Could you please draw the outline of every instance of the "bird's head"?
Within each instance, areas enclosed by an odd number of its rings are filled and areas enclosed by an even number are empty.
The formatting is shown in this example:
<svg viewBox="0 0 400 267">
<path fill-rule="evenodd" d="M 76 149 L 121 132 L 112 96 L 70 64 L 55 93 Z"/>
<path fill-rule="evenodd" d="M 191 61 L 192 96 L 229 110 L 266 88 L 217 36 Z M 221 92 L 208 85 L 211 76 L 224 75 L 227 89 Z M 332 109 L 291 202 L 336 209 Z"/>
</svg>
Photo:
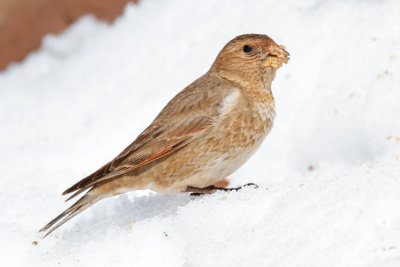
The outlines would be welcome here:
<svg viewBox="0 0 400 267">
<path fill-rule="evenodd" d="M 289 54 L 282 45 L 277 45 L 271 38 L 266 35 L 258 34 L 244 34 L 246 35 L 241 35 L 228 42 L 220 52 L 211 68 L 212 71 L 225 78 L 235 82 L 260 83 L 258 82 L 270 83 L 274 77 L 276 70 L 277 69 L 289 61 Z"/>
</svg>

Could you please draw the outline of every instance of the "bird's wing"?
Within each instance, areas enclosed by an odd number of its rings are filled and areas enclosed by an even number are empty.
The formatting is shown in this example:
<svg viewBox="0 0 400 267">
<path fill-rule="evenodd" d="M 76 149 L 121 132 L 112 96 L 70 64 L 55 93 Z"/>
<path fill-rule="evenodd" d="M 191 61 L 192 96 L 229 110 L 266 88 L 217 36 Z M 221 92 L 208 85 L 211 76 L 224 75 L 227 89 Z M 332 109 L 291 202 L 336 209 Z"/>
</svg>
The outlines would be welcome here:
<svg viewBox="0 0 400 267">
<path fill-rule="evenodd" d="M 75 196 L 94 184 L 123 174 L 166 156 L 178 150 L 202 135 L 213 126 L 218 114 L 219 107 L 227 94 L 228 96 L 231 90 L 218 90 L 221 85 L 220 81 L 216 81 L 209 77 L 203 76 L 173 98 L 161 112 L 148 128 L 130 145 L 114 159 L 92 174 L 78 182 L 66 190 L 63 194 L 67 194 L 76 191 L 69 199 Z"/>
<path fill-rule="evenodd" d="M 101 181 L 109 179 L 135 169 L 170 154 L 196 139 L 208 128 L 212 125 L 212 121 L 209 117 L 201 116 L 199 117 L 191 117 L 183 119 L 177 118 L 159 127 L 152 125 L 143 132 L 136 140 L 114 159 L 89 176 L 83 179 L 66 190 L 63 194 L 67 194 L 81 189 L 85 189 Z"/>
</svg>

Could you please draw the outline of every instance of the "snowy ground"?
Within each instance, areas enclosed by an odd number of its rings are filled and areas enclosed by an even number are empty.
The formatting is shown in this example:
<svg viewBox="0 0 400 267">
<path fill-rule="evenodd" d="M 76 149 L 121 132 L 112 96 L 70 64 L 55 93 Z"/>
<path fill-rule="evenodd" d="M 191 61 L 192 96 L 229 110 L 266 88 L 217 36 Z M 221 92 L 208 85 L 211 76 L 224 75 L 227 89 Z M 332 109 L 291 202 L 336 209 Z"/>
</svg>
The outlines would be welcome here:
<svg viewBox="0 0 400 267">
<path fill-rule="evenodd" d="M 0 266 L 200 266 L 353 266 L 386 267 L 400 266 L 400 1 L 287 1 L 222 1 L 144 0 L 137 6 L 128 6 L 124 15 L 110 26 L 88 17 L 82 19 L 61 35 L 45 37 L 41 50 L 30 55 L 23 63 L 14 65 L 0 75 Z M 167 196 L 136 192 L 100 202 L 43 240 L 36 231 L 68 206 L 60 195 L 62 191 L 115 156 L 147 126 L 169 99 L 209 68 L 217 53 L 227 41 L 242 33 L 265 33 L 286 46 L 293 59 L 279 71 L 273 85 L 277 108 L 277 119 L 271 134 L 256 155 L 232 177 L 233 186 L 254 181 L 261 187 L 227 194 L 220 193 L 193 200 L 187 195 Z"/>
</svg>

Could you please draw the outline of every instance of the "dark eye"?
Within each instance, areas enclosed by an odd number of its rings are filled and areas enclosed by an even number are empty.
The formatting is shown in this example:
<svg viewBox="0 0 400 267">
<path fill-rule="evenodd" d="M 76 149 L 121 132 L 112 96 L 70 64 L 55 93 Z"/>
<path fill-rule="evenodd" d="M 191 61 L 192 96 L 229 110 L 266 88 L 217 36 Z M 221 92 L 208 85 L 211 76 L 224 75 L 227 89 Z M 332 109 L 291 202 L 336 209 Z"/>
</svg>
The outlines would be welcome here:
<svg viewBox="0 0 400 267">
<path fill-rule="evenodd" d="M 252 47 L 248 45 L 244 45 L 243 47 L 243 51 L 246 53 L 250 53 L 252 51 Z"/>
</svg>

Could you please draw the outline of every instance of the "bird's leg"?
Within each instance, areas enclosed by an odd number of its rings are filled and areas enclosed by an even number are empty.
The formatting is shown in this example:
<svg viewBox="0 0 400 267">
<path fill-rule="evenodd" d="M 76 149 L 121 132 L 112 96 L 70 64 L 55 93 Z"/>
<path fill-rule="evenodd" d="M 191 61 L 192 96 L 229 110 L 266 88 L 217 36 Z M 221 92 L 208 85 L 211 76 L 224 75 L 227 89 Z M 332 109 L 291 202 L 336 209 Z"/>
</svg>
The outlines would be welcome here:
<svg viewBox="0 0 400 267">
<path fill-rule="evenodd" d="M 191 196 L 197 196 L 205 194 L 209 194 L 213 193 L 217 191 L 237 191 L 247 186 L 254 186 L 254 188 L 258 188 L 259 187 L 255 184 L 253 183 L 249 183 L 242 186 L 234 188 L 232 188 L 218 187 L 213 185 L 203 188 L 198 188 L 190 186 L 189 185 L 186 189 L 186 192 L 191 192 Z"/>
<path fill-rule="evenodd" d="M 225 188 L 228 187 L 229 183 L 230 185 L 230 180 L 227 178 L 223 178 L 225 179 L 222 179 L 213 184 L 216 187 L 221 187 Z"/>
<path fill-rule="evenodd" d="M 217 190 L 215 186 L 214 185 L 210 185 L 210 186 L 202 188 L 200 188 L 189 186 L 187 187 L 185 192 L 189 192 L 193 193 L 190 195 L 195 195 L 210 194 L 214 193 Z"/>
</svg>

